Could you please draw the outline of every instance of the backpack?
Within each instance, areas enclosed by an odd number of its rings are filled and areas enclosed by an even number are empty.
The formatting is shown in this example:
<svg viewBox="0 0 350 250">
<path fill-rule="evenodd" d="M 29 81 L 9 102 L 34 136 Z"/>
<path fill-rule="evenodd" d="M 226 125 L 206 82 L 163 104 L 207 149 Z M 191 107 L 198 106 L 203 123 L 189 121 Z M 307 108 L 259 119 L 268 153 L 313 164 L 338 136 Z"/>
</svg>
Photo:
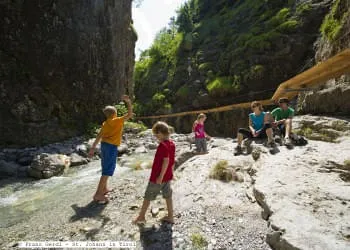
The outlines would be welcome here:
<svg viewBox="0 0 350 250">
<path fill-rule="evenodd" d="M 291 141 L 292 140 L 294 145 L 299 146 L 305 146 L 308 142 L 305 138 L 305 137 L 299 135 L 295 135 L 291 137 Z"/>
</svg>

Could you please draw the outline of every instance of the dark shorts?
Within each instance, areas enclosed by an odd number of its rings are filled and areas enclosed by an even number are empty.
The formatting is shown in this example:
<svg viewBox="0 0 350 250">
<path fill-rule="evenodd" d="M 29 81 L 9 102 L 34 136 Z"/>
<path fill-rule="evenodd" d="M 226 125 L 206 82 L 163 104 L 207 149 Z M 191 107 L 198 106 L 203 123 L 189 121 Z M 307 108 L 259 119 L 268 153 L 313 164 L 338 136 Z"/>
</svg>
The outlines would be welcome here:
<svg viewBox="0 0 350 250">
<path fill-rule="evenodd" d="M 160 184 L 158 184 L 150 182 L 148 184 L 145 192 L 144 199 L 147 200 L 152 201 L 150 200 L 155 200 L 157 196 L 158 196 L 161 192 L 164 199 L 167 199 L 172 197 L 172 191 L 170 183 L 170 182 L 171 181 Z"/>
<path fill-rule="evenodd" d="M 111 144 L 104 142 L 102 142 L 101 145 L 101 155 L 102 175 L 105 176 L 113 176 L 116 166 L 117 159 L 118 153 L 118 149 L 116 145 Z"/>
<path fill-rule="evenodd" d="M 262 127 L 261 131 L 257 137 L 253 137 L 253 136 L 250 130 L 249 129 L 241 128 L 237 132 L 242 134 L 244 138 L 248 138 L 252 139 L 259 138 L 257 139 L 267 138 L 266 130 L 269 128 L 271 128 L 271 125 L 269 124 L 265 124 L 263 128 Z"/>
</svg>

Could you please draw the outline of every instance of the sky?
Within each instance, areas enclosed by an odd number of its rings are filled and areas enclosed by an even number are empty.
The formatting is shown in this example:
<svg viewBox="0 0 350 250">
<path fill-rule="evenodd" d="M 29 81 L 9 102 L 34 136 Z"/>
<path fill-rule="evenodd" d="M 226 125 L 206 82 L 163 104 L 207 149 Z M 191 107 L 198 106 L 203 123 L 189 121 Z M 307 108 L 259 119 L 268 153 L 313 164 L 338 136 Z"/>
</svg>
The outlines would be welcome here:
<svg viewBox="0 0 350 250">
<path fill-rule="evenodd" d="M 137 60 L 140 54 L 140 50 L 142 51 L 149 48 L 154 40 L 155 36 L 163 27 L 167 26 L 172 16 L 176 16 L 176 10 L 187 0 L 143 0 L 141 6 L 137 8 L 133 5 L 132 14 L 134 23 L 134 27 L 136 30 L 138 35 L 138 39 L 135 50 L 136 58 Z"/>
</svg>

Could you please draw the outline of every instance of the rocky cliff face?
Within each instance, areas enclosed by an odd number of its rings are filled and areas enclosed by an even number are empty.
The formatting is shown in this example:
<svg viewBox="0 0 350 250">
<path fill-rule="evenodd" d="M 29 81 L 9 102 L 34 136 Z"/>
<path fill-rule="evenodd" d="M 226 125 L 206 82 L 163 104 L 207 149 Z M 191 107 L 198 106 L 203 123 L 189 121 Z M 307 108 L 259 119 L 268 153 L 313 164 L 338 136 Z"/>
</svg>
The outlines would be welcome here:
<svg viewBox="0 0 350 250">
<path fill-rule="evenodd" d="M 191 0 L 180 9 L 176 24 L 177 29 L 175 33 L 172 26 L 159 35 L 150 49 L 145 52 L 137 64 L 135 78 L 135 92 L 140 104 L 140 112 L 147 115 L 156 113 L 175 112 L 213 107 L 228 104 L 267 98 L 271 97 L 278 84 L 292 77 L 313 64 L 315 55 L 314 44 L 320 34 L 319 30 L 323 20 L 329 11 L 332 0 L 296 1 L 284 1 L 280 0 L 268 1 L 251 0 L 243 1 L 227 1 L 223 0 L 209 1 L 197 1 Z"/>
<path fill-rule="evenodd" d="M 101 109 L 104 105 L 116 103 L 124 92 L 132 94 L 132 76 L 134 60 L 134 44 L 137 37 L 132 28 L 131 11 L 131 0 L 112 0 L 106 1 L 96 0 L 34 1 L 0 1 L 0 25 L 2 29 L 0 35 L 0 87 L 1 91 L 0 106 L 0 146 L 24 146 L 42 144 L 63 139 L 82 132 L 90 122 L 101 120 Z"/>
<path fill-rule="evenodd" d="M 335 114 L 350 115 L 350 106 L 349 102 L 350 94 L 350 74 L 345 74 L 337 79 L 332 79 L 325 83 L 321 90 L 301 94 L 299 100 L 299 109 L 300 113 L 323 114 Z M 345 49 L 350 48 L 350 0 L 337 0 L 334 1 L 331 9 L 323 24 L 323 36 L 319 38 L 316 44 L 316 54 L 315 56 L 316 62 L 321 62 L 329 58 Z"/>
</svg>

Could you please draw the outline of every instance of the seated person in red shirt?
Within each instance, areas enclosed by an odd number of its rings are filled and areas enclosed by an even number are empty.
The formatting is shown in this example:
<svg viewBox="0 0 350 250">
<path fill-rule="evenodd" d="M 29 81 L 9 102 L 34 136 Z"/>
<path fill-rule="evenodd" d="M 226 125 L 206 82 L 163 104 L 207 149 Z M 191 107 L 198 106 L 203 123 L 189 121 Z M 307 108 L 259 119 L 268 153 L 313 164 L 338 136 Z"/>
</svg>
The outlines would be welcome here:
<svg viewBox="0 0 350 250">
<path fill-rule="evenodd" d="M 145 192 L 143 204 L 139 216 L 132 222 L 135 224 L 145 224 L 145 215 L 152 199 L 154 201 L 161 192 L 163 197 L 166 201 L 168 213 L 162 220 L 174 224 L 172 197 L 172 191 L 170 183 L 173 178 L 174 165 L 175 161 L 175 146 L 174 142 L 169 139 L 170 132 L 169 127 L 166 123 L 162 122 L 158 122 L 153 126 L 152 131 L 159 141 L 159 145 L 157 149 L 153 163 L 151 174 L 148 185 Z"/>
</svg>

